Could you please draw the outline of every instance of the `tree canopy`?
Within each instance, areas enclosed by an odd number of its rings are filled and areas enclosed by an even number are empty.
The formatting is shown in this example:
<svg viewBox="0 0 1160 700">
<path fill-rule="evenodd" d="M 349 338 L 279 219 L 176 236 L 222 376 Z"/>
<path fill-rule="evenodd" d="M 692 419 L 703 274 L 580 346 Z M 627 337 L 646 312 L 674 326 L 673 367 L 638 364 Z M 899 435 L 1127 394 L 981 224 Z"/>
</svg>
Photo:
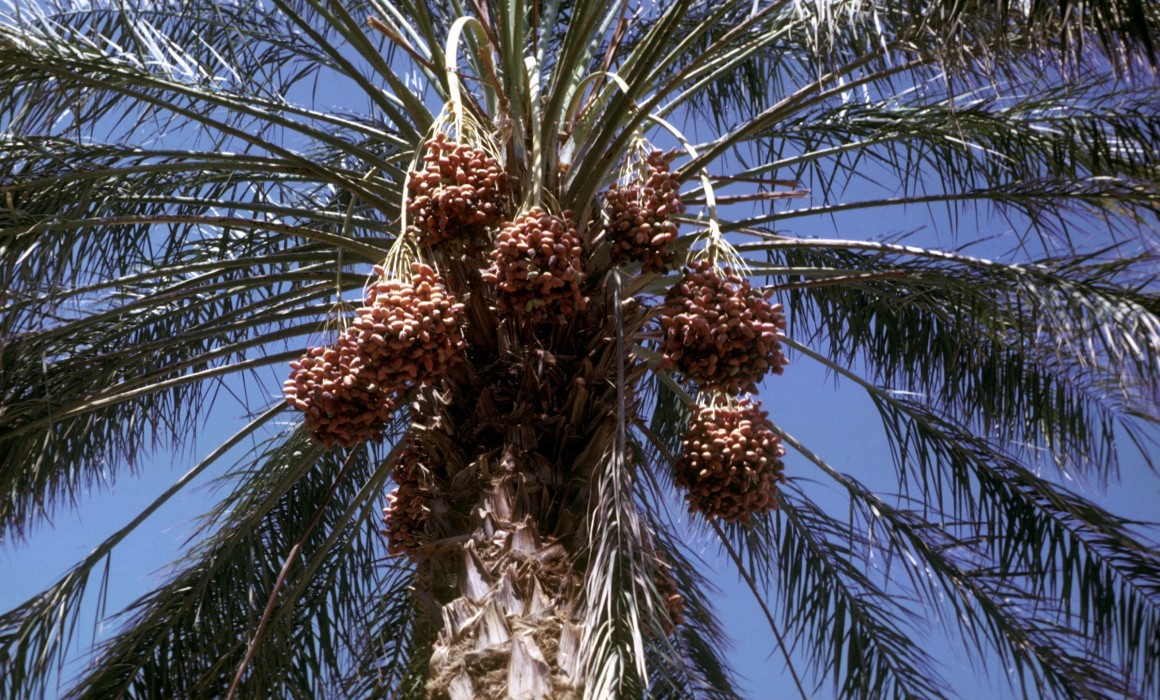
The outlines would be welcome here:
<svg viewBox="0 0 1160 700">
<path fill-rule="evenodd" d="M 8 2 L 0 19 L 0 545 L 22 539 L 63 509 L 85 507 L 86 492 L 184 450 L 222 391 L 244 397 L 250 420 L 43 593 L 0 615 L 0 695 L 38 697 L 74 644 L 74 623 L 112 551 L 177 492 L 213 473 L 223 478 L 219 499 L 165 583 L 133 603 L 67 691 L 70 697 L 465 697 L 482 689 L 532 697 L 738 697 L 696 542 L 714 542 L 761 605 L 774 649 L 803 651 L 809 668 L 790 668 L 800 695 L 954 697 L 913 631 L 938 616 L 976 659 L 998 658 L 1024 697 L 1150 697 L 1160 689 L 1160 557 L 1154 524 L 1132 521 L 1068 485 L 1074 479 L 1106 484 L 1127 458 L 1153 466 L 1160 410 L 1160 311 L 1156 228 L 1160 194 L 1160 6 L 1153 2 L 735 1 L 702 2 L 275 0 L 259 3 L 186 2 Z M 778 427 L 777 405 L 755 401 L 783 363 L 816 364 L 873 402 L 892 452 L 893 484 L 885 488 Z M 917 216 L 947 228 L 941 237 L 904 229 Z M 833 239 L 818 233 L 855 219 L 864 224 Z M 840 494 L 841 512 L 823 505 L 819 488 Z"/>
</svg>

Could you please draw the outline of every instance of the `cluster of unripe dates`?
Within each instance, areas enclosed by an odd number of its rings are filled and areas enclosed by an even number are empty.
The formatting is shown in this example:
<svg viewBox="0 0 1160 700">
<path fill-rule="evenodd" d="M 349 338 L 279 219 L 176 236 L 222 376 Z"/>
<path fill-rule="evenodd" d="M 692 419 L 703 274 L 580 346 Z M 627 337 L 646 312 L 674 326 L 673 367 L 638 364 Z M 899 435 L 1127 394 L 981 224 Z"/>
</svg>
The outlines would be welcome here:
<svg viewBox="0 0 1160 700">
<path fill-rule="evenodd" d="M 533 321 L 543 321 L 553 318 L 568 318 L 587 307 L 580 285 L 585 269 L 583 253 L 572 212 L 566 210 L 562 216 L 554 216 L 537 207 L 527 211 L 502 228 L 497 236 L 491 256 L 493 265 L 481 275 L 483 280 L 496 287 L 498 308 Z"/>
<path fill-rule="evenodd" d="M 781 374 L 788 362 L 781 351 L 780 339 L 786 325 L 781 305 L 772 303 L 751 287 L 748 280 L 703 260 L 690 264 L 678 282 L 668 291 L 660 312 L 664 364 L 697 386 L 700 393 L 710 397 L 710 405 L 696 405 L 682 443 L 682 452 L 676 466 L 675 483 L 687 489 L 686 496 L 691 510 L 728 521 L 750 522 L 752 515 L 776 508 L 777 485 L 782 479 L 784 450 L 767 415 L 756 400 L 742 394 L 754 391 L 767 373 Z"/>
<path fill-rule="evenodd" d="M 701 389 L 731 394 L 756 391 L 758 382 L 769 372 L 781 374 L 788 362 L 781 351 L 780 339 L 786 324 L 781 304 L 771 304 L 750 285 L 749 281 L 726 270 L 720 271 L 706 259 L 690 264 L 681 279 L 668 291 L 660 313 L 660 319 L 666 365 L 673 368 Z"/>
<path fill-rule="evenodd" d="M 290 363 L 292 372 L 283 387 L 287 402 L 304 413 L 304 428 L 319 442 L 329 449 L 335 446 L 350 447 L 359 443 L 380 438 L 395 408 L 395 402 L 392 393 L 358 380 L 357 375 L 351 371 L 354 361 L 354 347 L 340 343 L 336 346 L 312 347 L 298 360 Z"/>
<path fill-rule="evenodd" d="M 366 305 L 358 310 L 358 314 L 347 333 L 349 340 L 357 349 L 357 356 L 362 372 L 372 371 L 374 381 L 384 386 L 403 387 L 415 384 L 429 384 L 460 358 L 465 345 L 459 326 L 463 304 L 457 302 L 432 268 L 419 262 L 411 265 L 412 277 L 409 282 L 386 278 L 383 268 L 375 266 L 380 279 L 367 291 Z"/>
<path fill-rule="evenodd" d="M 665 607 L 666 615 L 661 619 L 663 630 L 670 635 L 676 627 L 684 623 L 685 600 L 679 591 L 676 581 L 672 573 L 672 567 L 667 558 L 661 550 L 655 550 L 654 555 L 654 564 L 653 583 Z"/>
<path fill-rule="evenodd" d="M 418 229 L 429 245 L 437 245 L 446 241 L 455 241 L 470 245 L 481 238 L 504 218 L 509 190 L 507 175 L 496 159 L 484 150 L 451 140 L 442 132 L 425 143 L 422 168 L 408 175 L 406 209 L 412 225 Z"/>
</svg>

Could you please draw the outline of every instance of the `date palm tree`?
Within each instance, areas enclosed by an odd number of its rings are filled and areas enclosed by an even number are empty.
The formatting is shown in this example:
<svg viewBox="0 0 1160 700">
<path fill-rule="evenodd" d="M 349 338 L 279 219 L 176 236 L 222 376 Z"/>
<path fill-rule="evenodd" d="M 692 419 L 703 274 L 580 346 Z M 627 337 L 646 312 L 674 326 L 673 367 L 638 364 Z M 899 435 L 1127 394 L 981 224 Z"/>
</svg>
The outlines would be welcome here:
<svg viewBox="0 0 1160 700">
<path fill-rule="evenodd" d="M 1160 689 L 1160 555 L 1151 530 L 1073 491 L 1068 479 L 1109 480 L 1126 454 L 1149 460 L 1160 406 L 1160 325 L 1155 228 L 1160 198 L 1160 89 L 1154 73 L 1160 9 L 1145 0 L 1074 3 L 686 0 L 659 3 L 331 0 L 16 3 L 0 11 L 0 535 L 8 544 L 126 470 L 150 468 L 185 447 L 222 390 L 245 397 L 252 419 L 48 589 L 0 617 L 0 695 L 40 697 L 73 647 L 75 622 L 111 551 L 171 497 L 206 472 L 222 477 L 219 499 L 166 581 L 131 605 L 67 691 L 68 697 L 739 697 L 695 542 L 715 542 L 763 609 L 772 645 L 790 658 L 794 695 L 953 697 L 913 629 L 939 616 L 977 659 L 1000 659 L 1016 693 L 1057 697 L 1154 696 Z M 789 400 L 758 403 L 751 392 L 775 385 L 786 354 L 796 366 L 815 363 L 873 402 L 892 450 L 894 477 L 874 483 L 778 426 Z M 948 248 L 929 236 L 896 234 L 918 210 L 950 230 Z M 1000 226 L 1020 232 L 1005 250 L 988 237 Z M 860 227 L 837 239 L 817 235 L 852 220 Z"/>
</svg>

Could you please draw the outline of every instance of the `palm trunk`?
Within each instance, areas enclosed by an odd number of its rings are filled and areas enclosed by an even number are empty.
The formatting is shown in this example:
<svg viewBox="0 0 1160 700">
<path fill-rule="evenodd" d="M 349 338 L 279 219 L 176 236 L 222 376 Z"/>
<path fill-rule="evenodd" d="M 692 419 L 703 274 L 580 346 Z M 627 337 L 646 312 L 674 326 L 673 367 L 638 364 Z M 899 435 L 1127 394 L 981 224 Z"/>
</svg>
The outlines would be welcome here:
<svg viewBox="0 0 1160 700">
<path fill-rule="evenodd" d="M 583 538 L 576 485 L 584 480 L 565 478 L 573 465 L 564 465 L 543 446 L 559 438 L 552 431 L 538 432 L 513 414 L 511 403 L 498 410 L 489 389 L 482 390 L 472 413 L 472 428 L 452 422 L 460 401 L 449 402 L 436 422 L 442 429 L 424 426 L 424 448 L 444 468 L 435 470 L 428 530 L 435 540 L 417 551 L 420 560 L 416 593 L 435 637 L 429 669 L 428 698 L 462 700 L 494 698 L 577 698 L 582 695 L 579 622 L 583 572 L 577 554 Z M 499 431 L 491 428 L 502 421 L 508 426 Z M 572 502 L 564 502 L 567 492 L 573 493 Z"/>
<path fill-rule="evenodd" d="M 643 367 L 635 366 L 619 377 L 623 390 L 617 391 L 618 337 L 611 310 L 598 300 L 572 324 L 534 330 L 520 327 L 510 318 L 498 323 L 475 272 L 464 270 L 448 277 L 476 288 L 455 290 L 466 303 L 468 341 L 479 353 L 457 367 L 442 391 L 424 388 L 415 407 L 412 434 L 424 456 L 429 497 L 425 527 L 428 543 L 414 551 L 418 564 L 415 593 L 433 643 L 427 686 L 428 698 L 458 700 L 497 698 L 580 698 L 584 691 L 581 647 L 588 518 L 593 471 L 610 452 L 616 431 L 618 397 L 631 404 Z M 641 323 L 641 311 L 630 312 L 635 328 Z"/>
<path fill-rule="evenodd" d="M 460 700 L 498 698 L 570 698 L 582 696 L 578 665 L 580 629 L 577 625 L 579 582 L 566 547 L 556 537 L 542 537 L 535 517 L 517 515 L 521 498 L 519 483 L 526 482 L 527 471 L 501 476 L 496 486 L 485 494 L 471 516 L 473 527 L 467 540 L 444 555 L 445 563 L 454 565 L 453 580 L 430 581 L 456 596 L 440 607 L 442 626 L 435 643 L 430 665 L 429 698 Z"/>
</svg>

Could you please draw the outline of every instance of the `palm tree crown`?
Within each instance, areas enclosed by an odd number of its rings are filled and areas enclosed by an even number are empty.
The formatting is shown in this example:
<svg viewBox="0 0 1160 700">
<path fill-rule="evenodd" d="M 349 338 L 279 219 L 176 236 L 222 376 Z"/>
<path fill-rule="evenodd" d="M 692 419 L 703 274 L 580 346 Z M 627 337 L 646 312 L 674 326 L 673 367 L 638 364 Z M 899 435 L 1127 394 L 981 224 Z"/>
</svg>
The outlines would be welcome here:
<svg viewBox="0 0 1160 700">
<path fill-rule="evenodd" d="M 5 697 L 37 697 L 54 679 L 96 570 L 124 538 L 186 485 L 216 471 L 227 485 L 168 579 L 131 605 L 67 691 L 70 697 L 739 697 L 697 543 L 710 543 L 737 568 L 800 695 L 954 697 L 913 630 L 940 616 L 976 659 L 999 658 L 1023 696 L 1142 697 L 1160 692 L 1160 556 L 1151 527 L 1118 515 L 1065 486 L 1072 477 L 1107 482 L 1125 458 L 1150 460 L 1160 416 L 1160 310 L 1154 230 L 1160 199 L 1160 87 L 1154 74 L 1160 9 L 1144 0 L 1081 3 L 905 2 L 421 2 L 281 0 L 259 3 L 12 3 L 0 16 L 0 543 L 19 539 L 96 484 L 185 447 L 221 389 L 247 396 L 248 422 L 48 589 L 0 616 L 0 689 Z M 895 472 L 885 482 L 833 461 L 783 428 L 776 376 L 812 363 L 868 397 L 880 415 Z M 919 210 L 951 229 L 949 249 L 899 223 L 831 239 L 816 234 L 859 213 L 910 219 Z M 958 223 L 987 213 L 1019 233 L 1009 251 Z"/>
</svg>

